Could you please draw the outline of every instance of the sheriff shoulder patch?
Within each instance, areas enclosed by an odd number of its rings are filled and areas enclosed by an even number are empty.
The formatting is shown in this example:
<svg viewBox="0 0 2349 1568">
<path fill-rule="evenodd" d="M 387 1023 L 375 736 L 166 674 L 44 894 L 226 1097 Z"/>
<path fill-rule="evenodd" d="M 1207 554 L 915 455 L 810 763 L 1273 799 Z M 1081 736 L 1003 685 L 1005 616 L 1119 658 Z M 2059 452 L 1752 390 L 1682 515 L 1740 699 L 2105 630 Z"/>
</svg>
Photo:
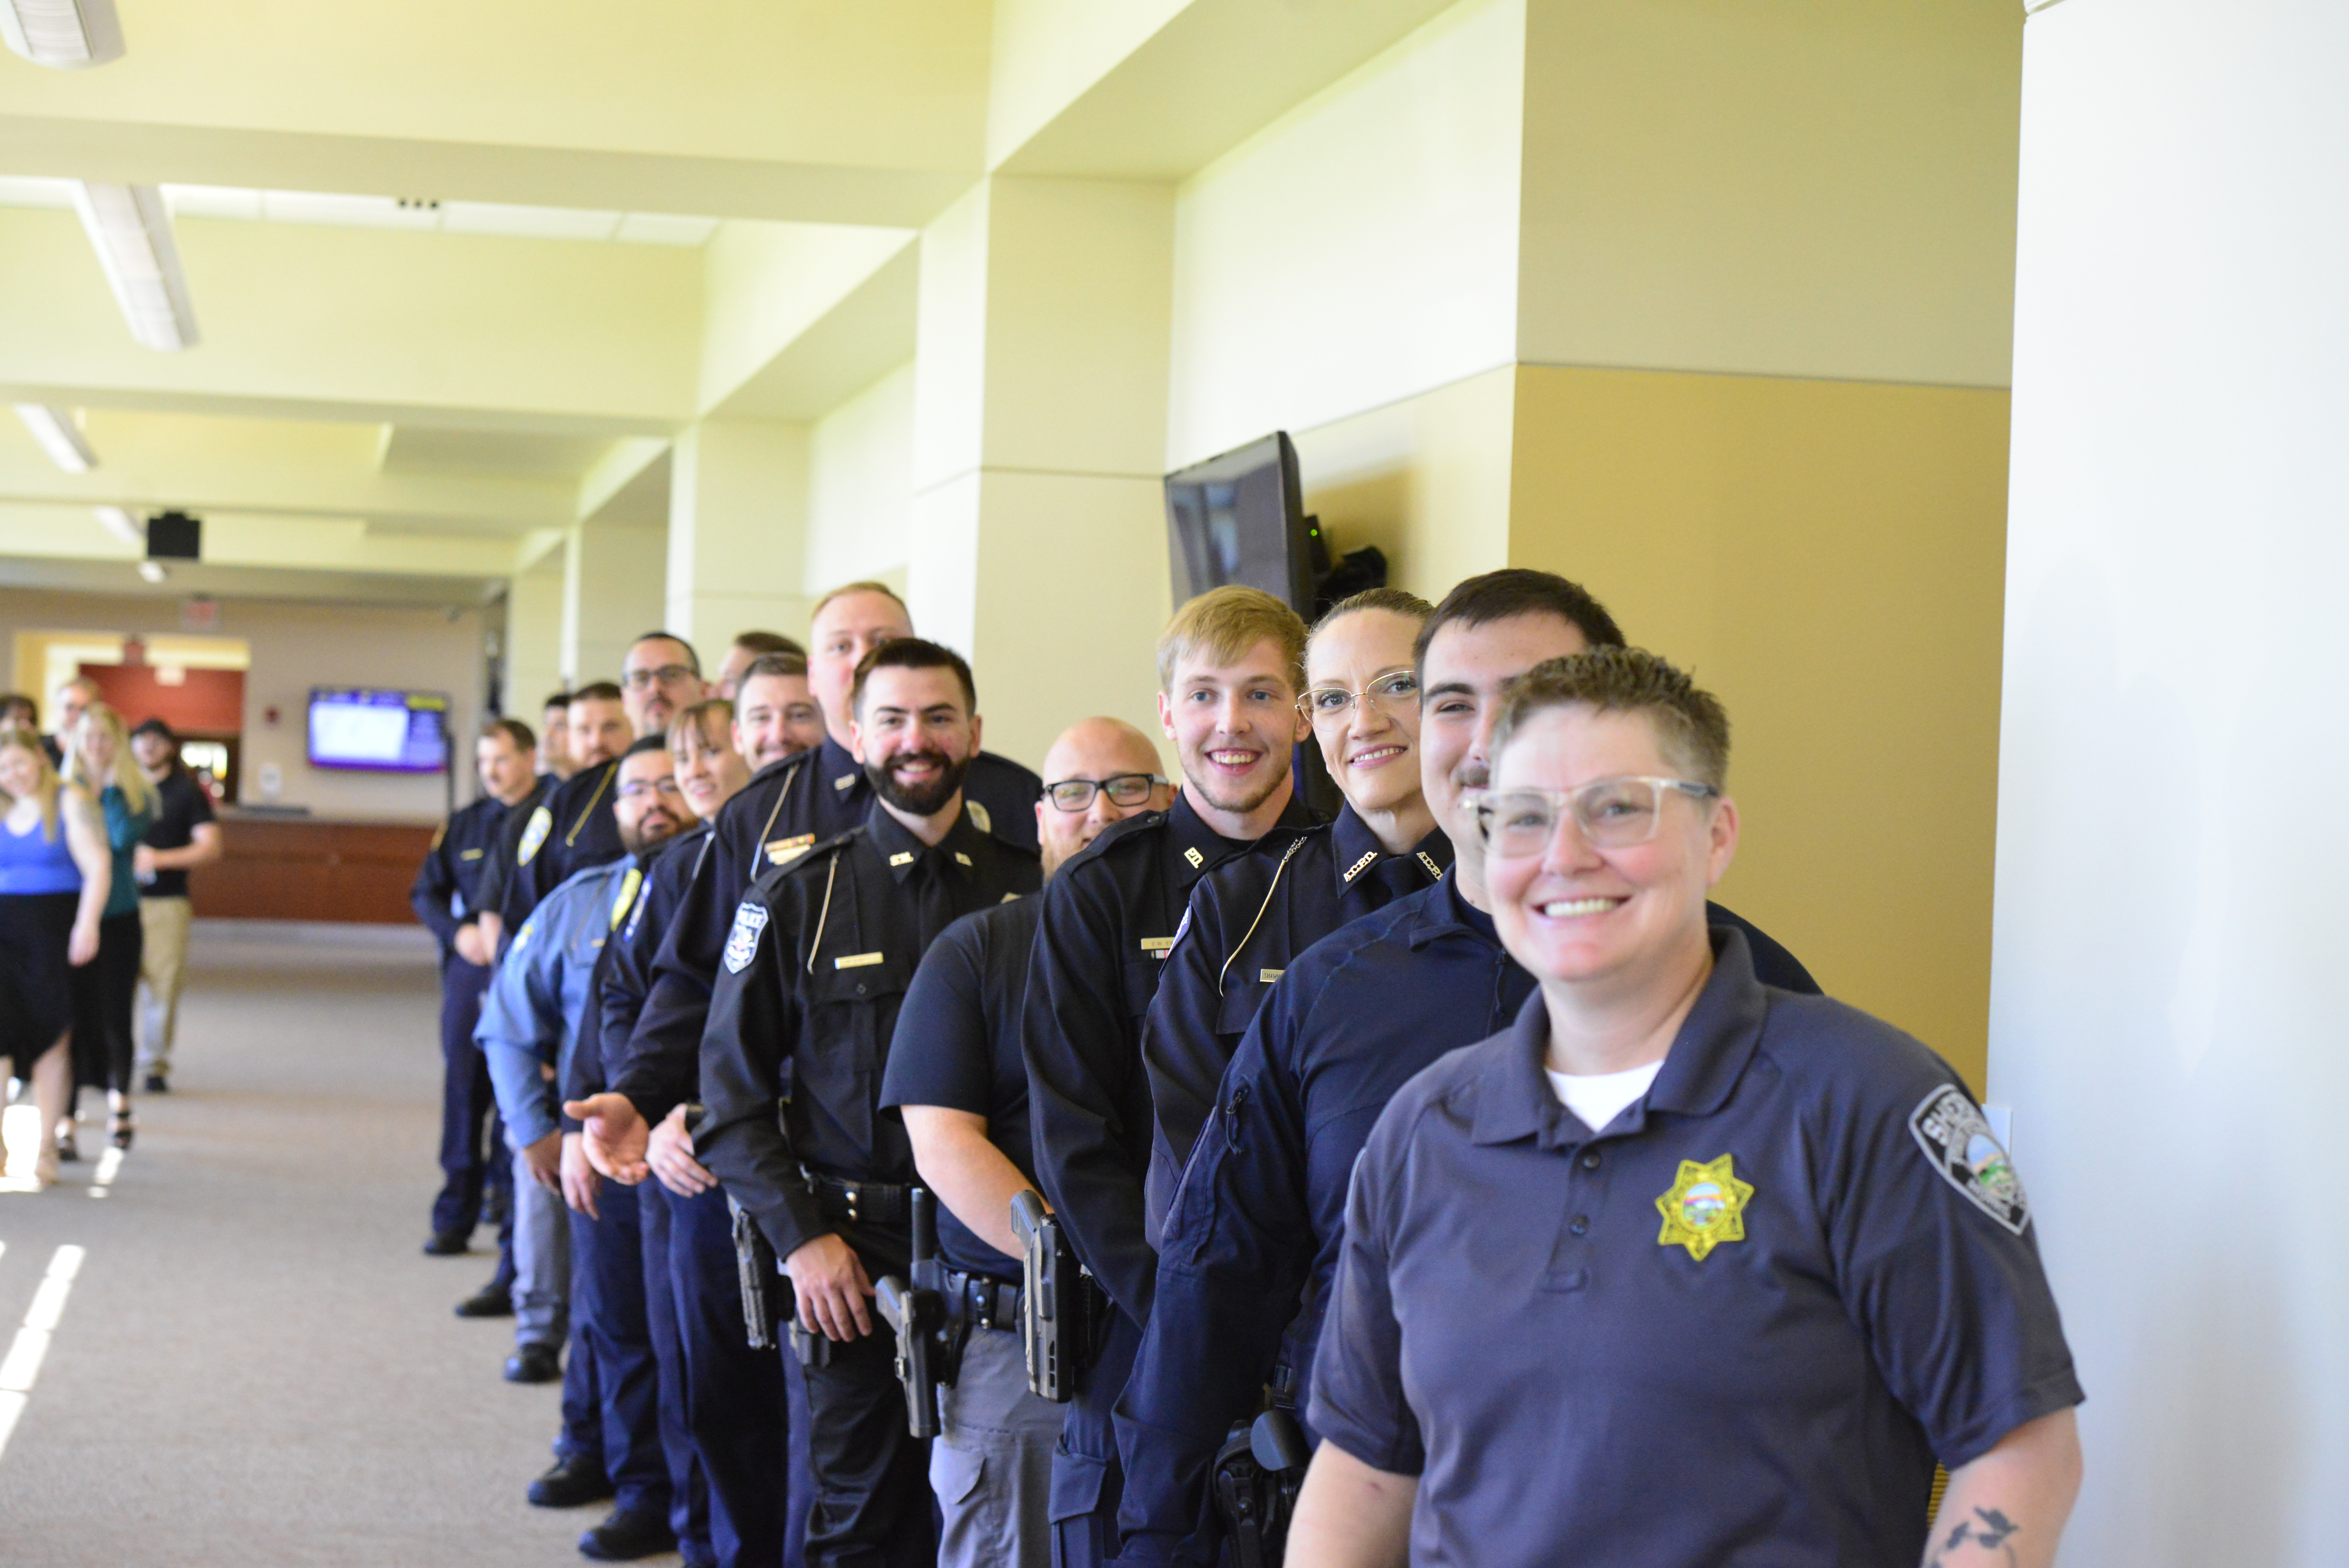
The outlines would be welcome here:
<svg viewBox="0 0 2349 1568">
<path fill-rule="evenodd" d="M 1937 1172 L 1974 1205 L 2014 1235 L 2021 1235 L 2029 1223 L 2027 1197 L 2007 1154 L 1974 1102 L 1956 1085 L 1943 1085 L 1926 1096 L 1909 1119 L 1912 1136 Z"/>
<path fill-rule="evenodd" d="M 611 910 L 608 929 L 616 930 L 630 913 L 644 880 L 640 869 L 632 866 L 624 872 L 619 889 Z"/>
<path fill-rule="evenodd" d="M 761 936 L 769 920 L 769 912 L 763 905 L 745 901 L 739 907 L 723 952 L 723 962 L 729 973 L 740 974 L 747 967 L 755 953 Z"/>
<path fill-rule="evenodd" d="M 551 813 L 545 806 L 539 806 L 527 822 L 518 846 L 517 863 L 525 865 L 531 862 L 550 834 L 553 824 Z"/>
<path fill-rule="evenodd" d="M 985 805 L 974 799 L 966 799 L 966 814 L 979 831 L 989 834 L 992 830 L 991 816 Z"/>
</svg>

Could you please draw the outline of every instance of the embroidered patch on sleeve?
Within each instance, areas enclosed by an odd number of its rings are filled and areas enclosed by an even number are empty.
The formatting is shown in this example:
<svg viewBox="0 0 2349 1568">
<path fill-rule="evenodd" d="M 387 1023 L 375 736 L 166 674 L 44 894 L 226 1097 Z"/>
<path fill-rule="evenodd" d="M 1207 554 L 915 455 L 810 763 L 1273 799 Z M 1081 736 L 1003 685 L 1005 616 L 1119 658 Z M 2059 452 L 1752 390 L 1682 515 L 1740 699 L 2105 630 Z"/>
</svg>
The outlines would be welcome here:
<svg viewBox="0 0 2349 1568">
<path fill-rule="evenodd" d="M 608 929 L 616 930 L 628 915 L 643 882 L 642 872 L 637 868 L 630 867 L 625 872 L 610 913 Z"/>
<path fill-rule="evenodd" d="M 1940 1175 L 1979 1209 L 2013 1234 L 2021 1235 L 2029 1223 L 2028 1198 L 2006 1152 L 1994 1137 L 1983 1115 L 1965 1092 L 1955 1085 L 1943 1085 L 1928 1095 L 1912 1112 L 1909 1124 L 1919 1147 Z"/>
<path fill-rule="evenodd" d="M 983 833 L 992 833 L 991 815 L 985 805 L 974 799 L 966 799 L 966 812 L 975 827 Z"/>
<path fill-rule="evenodd" d="M 769 912 L 763 905 L 745 901 L 739 907 L 723 952 L 723 963 L 730 973 L 740 974 L 747 967 L 755 953 L 761 935 L 769 921 Z"/>
<path fill-rule="evenodd" d="M 525 865 L 531 862 L 550 834 L 553 823 L 551 813 L 545 806 L 535 809 L 527 823 L 518 847 L 517 863 Z"/>
</svg>

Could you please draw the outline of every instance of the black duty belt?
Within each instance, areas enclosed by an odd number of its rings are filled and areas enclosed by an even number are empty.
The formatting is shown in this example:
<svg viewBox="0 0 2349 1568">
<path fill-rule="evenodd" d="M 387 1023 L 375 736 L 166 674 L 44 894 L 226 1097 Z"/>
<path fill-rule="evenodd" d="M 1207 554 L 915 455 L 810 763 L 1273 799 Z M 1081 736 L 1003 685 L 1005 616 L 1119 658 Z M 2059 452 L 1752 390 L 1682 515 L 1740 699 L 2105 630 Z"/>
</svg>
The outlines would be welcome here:
<svg viewBox="0 0 2349 1568">
<path fill-rule="evenodd" d="M 1020 1286 L 979 1274 L 947 1270 L 942 1274 L 947 1315 L 950 1322 L 1012 1333 L 1020 1332 Z"/>
<path fill-rule="evenodd" d="M 908 1224 L 911 1218 L 912 1185 L 846 1180 L 803 1167 L 802 1175 L 810 1191 L 816 1197 L 827 1218 L 885 1224 Z"/>
</svg>

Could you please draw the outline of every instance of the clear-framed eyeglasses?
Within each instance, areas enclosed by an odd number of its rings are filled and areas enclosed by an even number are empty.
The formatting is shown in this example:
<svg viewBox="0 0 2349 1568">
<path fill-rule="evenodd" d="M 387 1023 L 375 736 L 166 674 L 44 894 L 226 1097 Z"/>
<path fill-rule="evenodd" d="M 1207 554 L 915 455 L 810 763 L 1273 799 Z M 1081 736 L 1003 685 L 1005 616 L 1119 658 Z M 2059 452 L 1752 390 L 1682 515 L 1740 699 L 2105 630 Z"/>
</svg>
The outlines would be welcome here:
<svg viewBox="0 0 2349 1568">
<path fill-rule="evenodd" d="M 1396 670 L 1376 676 L 1359 693 L 1339 685 L 1309 686 L 1298 702 L 1299 709 L 1314 721 L 1347 719 L 1359 703 L 1369 702 L 1390 713 L 1415 706 L 1419 698 L 1419 681 L 1413 670 Z"/>
<path fill-rule="evenodd" d="M 1058 810 L 1072 813 L 1089 810 L 1098 793 L 1106 793 L 1112 803 L 1122 807 L 1132 807 L 1148 802 L 1155 789 L 1169 782 L 1164 776 L 1149 773 L 1127 773 L 1099 779 L 1070 779 L 1045 785 L 1044 795 Z"/>
<path fill-rule="evenodd" d="M 656 779 L 637 779 L 620 785 L 616 792 L 618 798 L 634 800 L 656 794 L 674 799 L 682 799 L 684 786 L 673 774 L 662 776 Z"/>
<path fill-rule="evenodd" d="M 1554 840 L 1561 819 L 1570 813 L 1584 841 L 1599 849 L 1620 849 L 1642 844 L 1655 838 L 1667 798 L 1676 792 L 1700 800 L 1718 798 L 1720 789 L 1700 782 L 1652 776 L 1629 776 L 1598 779 L 1567 791 L 1526 789 L 1489 792 L 1476 805 L 1476 818 L 1489 854 L 1506 859 L 1540 855 Z"/>
<path fill-rule="evenodd" d="M 695 677 L 695 672 L 687 665 L 671 664 L 653 668 L 641 668 L 625 672 L 620 684 L 628 690 L 640 691 L 657 685 L 673 685 Z"/>
</svg>

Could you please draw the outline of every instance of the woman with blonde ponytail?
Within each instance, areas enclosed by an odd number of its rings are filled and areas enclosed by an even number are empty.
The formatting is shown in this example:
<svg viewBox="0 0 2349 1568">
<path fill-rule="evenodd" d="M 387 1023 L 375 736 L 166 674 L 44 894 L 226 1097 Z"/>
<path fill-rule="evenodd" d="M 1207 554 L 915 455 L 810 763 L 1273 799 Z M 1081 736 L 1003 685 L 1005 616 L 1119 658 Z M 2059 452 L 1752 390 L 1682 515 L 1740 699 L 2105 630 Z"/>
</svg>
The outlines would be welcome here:
<svg viewBox="0 0 2349 1568">
<path fill-rule="evenodd" d="M 74 1088 L 57 1139 L 60 1158 L 76 1159 L 73 1102 L 83 1086 L 105 1088 L 112 1116 L 110 1136 L 116 1149 L 129 1149 L 136 1130 L 129 1103 L 134 1056 L 133 1014 L 143 943 L 135 867 L 135 851 L 156 816 L 157 789 L 136 762 L 122 718 L 104 702 L 91 701 L 69 734 L 65 777 L 99 803 L 111 860 L 110 892 L 104 907 L 98 959 L 74 974 Z"/>
</svg>

